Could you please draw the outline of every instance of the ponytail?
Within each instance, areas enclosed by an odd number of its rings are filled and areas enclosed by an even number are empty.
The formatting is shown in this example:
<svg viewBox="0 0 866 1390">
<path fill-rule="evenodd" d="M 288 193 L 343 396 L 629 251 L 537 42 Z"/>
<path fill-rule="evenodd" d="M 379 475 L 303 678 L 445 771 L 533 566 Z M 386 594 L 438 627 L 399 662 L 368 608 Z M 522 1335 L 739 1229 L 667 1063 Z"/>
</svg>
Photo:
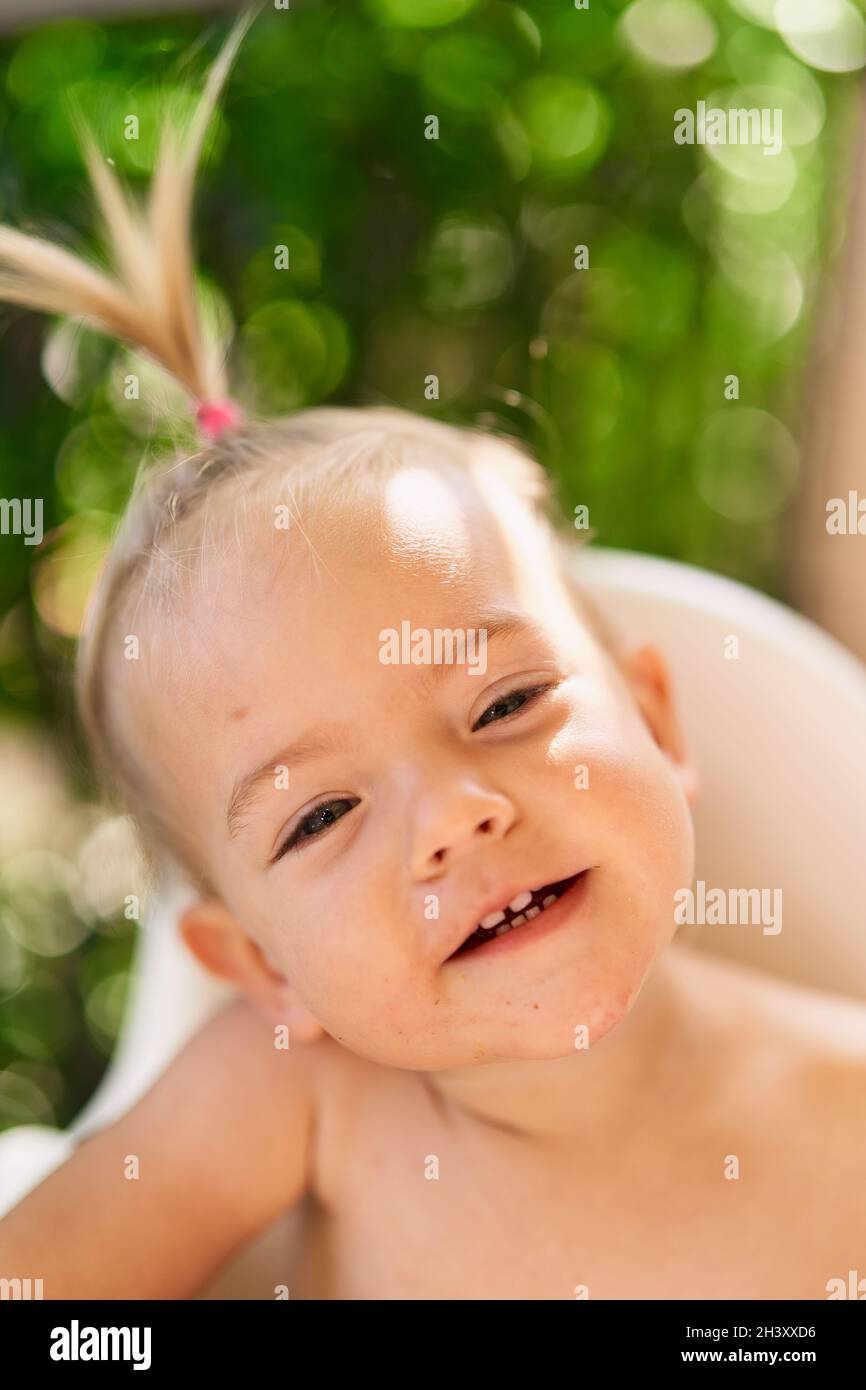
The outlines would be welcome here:
<svg viewBox="0 0 866 1390">
<path fill-rule="evenodd" d="M 211 69 L 189 126 L 183 132 L 167 117 L 164 122 L 149 195 L 145 207 L 131 199 L 100 152 L 82 114 L 76 114 L 75 122 L 101 220 L 109 266 L 107 271 L 49 240 L 0 224 L 0 299 L 52 314 L 68 315 L 148 355 L 188 390 L 202 408 L 226 395 L 225 365 L 214 345 L 206 343 L 196 296 L 191 231 L 191 216 L 195 175 L 206 130 L 217 100 L 238 49 L 260 6 L 254 4 L 240 13 Z"/>
</svg>

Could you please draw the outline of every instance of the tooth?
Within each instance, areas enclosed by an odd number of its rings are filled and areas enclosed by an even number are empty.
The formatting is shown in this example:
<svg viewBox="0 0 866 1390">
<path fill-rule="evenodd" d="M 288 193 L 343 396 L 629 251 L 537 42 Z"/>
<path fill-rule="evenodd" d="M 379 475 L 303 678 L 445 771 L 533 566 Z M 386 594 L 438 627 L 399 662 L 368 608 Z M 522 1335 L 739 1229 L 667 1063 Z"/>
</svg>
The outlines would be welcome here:
<svg viewBox="0 0 866 1390">
<path fill-rule="evenodd" d="M 527 920 L 529 920 L 540 914 L 541 909 L 536 906 L 527 909 L 527 911 L 525 915 Z"/>
<path fill-rule="evenodd" d="M 528 891 L 523 891 L 516 896 L 508 905 L 512 912 L 519 912 L 529 905 L 532 899 L 532 893 Z"/>
<path fill-rule="evenodd" d="M 546 908 L 552 903 L 556 901 L 556 895 L 551 894 L 543 899 L 542 907 Z"/>
<path fill-rule="evenodd" d="M 521 914 L 512 918 L 511 922 L 511 926 L 514 927 L 524 923 L 526 919 L 526 915 Z"/>
<path fill-rule="evenodd" d="M 504 920 L 504 912 L 500 911 L 496 911 L 489 914 L 480 922 L 480 926 L 486 930 L 498 925 Z"/>
<path fill-rule="evenodd" d="M 495 935 L 500 936 L 510 930 L 513 923 L 503 922 L 496 930 Z"/>
</svg>

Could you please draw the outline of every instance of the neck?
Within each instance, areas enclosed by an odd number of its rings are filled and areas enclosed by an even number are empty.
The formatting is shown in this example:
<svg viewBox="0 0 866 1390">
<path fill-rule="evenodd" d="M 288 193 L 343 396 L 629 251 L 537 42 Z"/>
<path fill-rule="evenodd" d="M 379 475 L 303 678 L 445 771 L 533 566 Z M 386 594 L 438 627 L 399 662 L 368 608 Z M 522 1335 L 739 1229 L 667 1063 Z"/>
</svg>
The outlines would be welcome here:
<svg viewBox="0 0 866 1390">
<path fill-rule="evenodd" d="M 673 943 L 654 965 L 630 1012 L 594 1047 L 551 1060 L 499 1060 L 427 1073 L 427 1079 L 442 1099 L 469 1117 L 539 1140 L 570 1138 L 598 1145 L 622 1130 L 631 1131 L 641 1115 L 649 1115 L 665 1097 L 668 1105 L 672 1078 L 696 1070 L 697 1014 L 684 976 L 695 963 L 694 951 Z"/>
</svg>

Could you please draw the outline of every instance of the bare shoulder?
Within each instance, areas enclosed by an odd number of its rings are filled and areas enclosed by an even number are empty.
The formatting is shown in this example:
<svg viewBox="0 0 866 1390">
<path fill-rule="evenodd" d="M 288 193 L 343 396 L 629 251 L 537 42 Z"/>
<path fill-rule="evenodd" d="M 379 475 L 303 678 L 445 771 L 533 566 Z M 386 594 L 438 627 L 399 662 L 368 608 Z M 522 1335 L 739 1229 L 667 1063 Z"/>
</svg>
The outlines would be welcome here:
<svg viewBox="0 0 866 1390">
<path fill-rule="evenodd" d="M 723 1019 L 742 1037 L 753 1057 L 761 1056 L 769 1063 L 775 1058 L 780 1065 L 795 1068 L 826 1065 L 852 1071 L 854 1076 L 866 1065 L 866 1002 L 824 989 L 770 974 L 756 967 L 691 947 L 679 948 L 685 986 L 699 992 L 719 1022 Z"/>
<path fill-rule="evenodd" d="M 274 1160 L 275 1174 L 293 1174 L 292 1199 L 309 1191 L 328 1207 L 335 1205 L 343 1163 L 372 1104 L 384 1102 L 383 1087 L 405 1088 L 406 1082 L 399 1073 L 358 1056 L 326 1032 L 313 1042 L 292 1043 L 285 1048 L 283 1031 L 241 998 L 225 1006 L 195 1039 L 202 1049 L 202 1063 L 217 1076 L 234 1075 L 232 1091 L 240 1123 L 231 1128 L 257 1138 L 253 1146 L 258 1153 L 263 1142 Z M 295 1159 L 288 1171 L 285 1164 L 286 1143 Z M 298 1167 L 301 1142 L 304 1159 L 303 1174 Z M 259 1162 L 268 1162 L 263 1153 Z"/>
<path fill-rule="evenodd" d="M 233 1182 L 245 1176 L 244 1190 L 253 1194 L 269 1215 L 294 1205 L 310 1189 L 313 1179 L 313 1146 L 318 1098 L 318 1077 L 312 1049 L 284 1046 L 281 1034 L 247 1000 L 237 998 L 217 1011 L 192 1037 L 146 1098 L 151 1121 L 157 1128 L 161 1121 L 171 1130 L 175 1144 L 183 1142 L 183 1132 L 208 1137 L 208 1143 L 221 1171 Z"/>
<path fill-rule="evenodd" d="M 774 976 L 750 967 L 731 966 L 729 987 L 740 993 L 745 1013 L 753 1030 L 754 1040 L 770 1065 L 774 1062 L 787 1071 L 794 1085 L 806 1086 L 810 1079 L 834 1080 L 841 1087 L 847 1081 L 855 1085 L 866 1076 L 866 1002 L 816 986 Z"/>
<path fill-rule="evenodd" d="M 773 981 L 761 985 L 768 1051 L 782 1069 L 787 1054 L 786 1076 L 790 1085 L 793 1104 L 810 1111 L 821 1125 L 825 1165 L 831 1165 L 833 1153 L 841 1162 L 847 1155 L 857 1168 L 858 1188 L 862 1188 L 862 1174 L 866 1151 L 866 1002 L 819 988 Z M 866 1200 L 862 1207 L 866 1218 Z"/>
<path fill-rule="evenodd" d="M 145 1093 L 118 1119 L 85 1135 L 68 1159 L 3 1217 L 0 1239 L 5 1264 L 44 1271 L 50 1298 L 187 1298 L 204 1288 L 233 1253 L 299 1203 L 310 1187 L 316 1098 L 315 1076 L 308 1054 L 278 1049 L 272 1027 L 250 1007 L 234 1001 L 207 1020 L 177 1053 Z"/>
<path fill-rule="evenodd" d="M 695 952 L 687 967 L 687 980 L 695 984 L 713 1012 L 718 1038 L 729 1048 L 725 1069 L 730 1082 L 729 1101 L 757 1139 L 797 1169 L 805 1185 L 810 1179 L 860 1224 L 861 1236 L 866 1240 L 866 1188 L 862 1181 L 866 1150 L 866 1002 L 771 975 L 752 967 Z"/>
<path fill-rule="evenodd" d="M 188 1042 L 184 1051 L 186 1080 L 198 1079 L 205 1085 L 209 1075 L 218 1076 L 226 1101 L 253 1106 L 261 1102 L 272 1103 L 279 1093 L 291 1092 L 297 1112 L 305 1111 L 312 1106 L 314 1095 L 313 1069 L 304 1050 L 283 1045 L 281 1033 L 244 999 L 238 998 L 225 1005 L 209 1018 Z"/>
</svg>

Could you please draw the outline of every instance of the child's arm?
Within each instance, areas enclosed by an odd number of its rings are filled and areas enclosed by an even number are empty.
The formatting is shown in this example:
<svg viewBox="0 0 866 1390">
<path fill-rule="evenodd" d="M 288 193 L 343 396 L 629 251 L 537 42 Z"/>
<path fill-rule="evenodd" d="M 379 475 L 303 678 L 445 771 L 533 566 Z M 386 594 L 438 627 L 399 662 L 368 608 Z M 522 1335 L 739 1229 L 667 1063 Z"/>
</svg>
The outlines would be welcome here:
<svg viewBox="0 0 866 1390">
<path fill-rule="evenodd" d="M 314 1110 L 312 1076 L 305 1049 L 275 1050 L 273 1028 L 243 1001 L 228 1005 L 192 1039 L 148 1092 L 124 1117 L 82 1141 L 74 1154 L 0 1220 L 0 1278 L 42 1278 L 45 1299 L 189 1298 L 201 1290 L 232 1252 L 298 1202 L 309 1188 Z M 139 1176 L 129 1177 L 135 1157 Z"/>
</svg>

